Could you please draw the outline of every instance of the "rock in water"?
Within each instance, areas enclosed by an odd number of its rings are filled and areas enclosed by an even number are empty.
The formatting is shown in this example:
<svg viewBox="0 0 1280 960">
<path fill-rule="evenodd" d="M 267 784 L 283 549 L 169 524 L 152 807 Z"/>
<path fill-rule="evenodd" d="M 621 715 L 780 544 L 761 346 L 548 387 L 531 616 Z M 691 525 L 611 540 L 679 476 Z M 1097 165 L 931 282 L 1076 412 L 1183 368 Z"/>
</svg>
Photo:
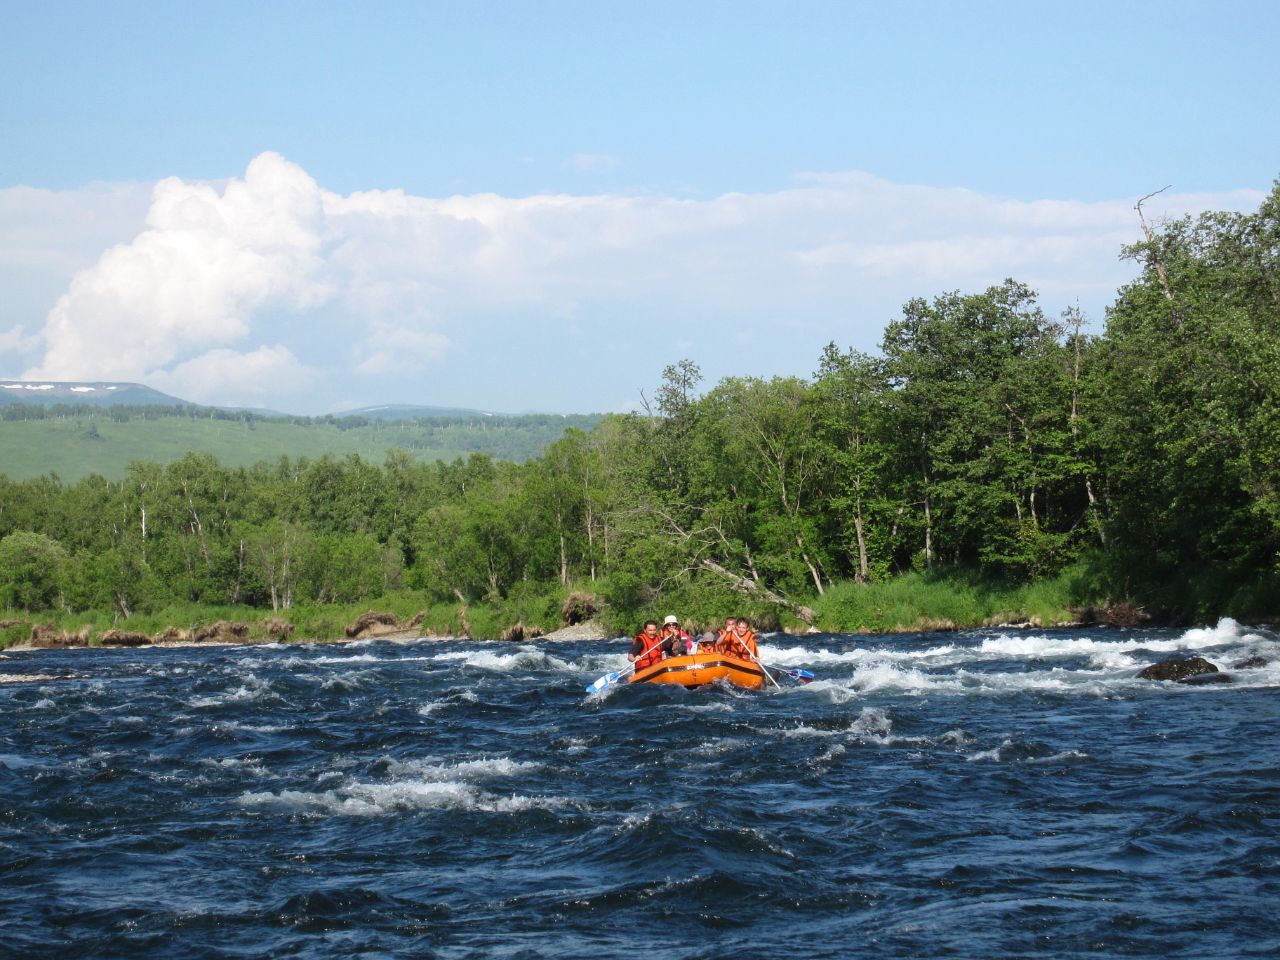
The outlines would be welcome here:
<svg viewBox="0 0 1280 960">
<path fill-rule="evenodd" d="M 1232 669 L 1251 669 L 1260 668 L 1265 666 L 1269 663 L 1266 658 L 1261 656 L 1255 655 L 1232 664 Z"/>
<path fill-rule="evenodd" d="M 1191 678 L 1206 674 L 1215 674 L 1220 672 L 1216 666 L 1202 657 L 1196 656 L 1187 658 L 1174 658 L 1146 667 L 1138 673 L 1138 678 L 1154 680 L 1170 680 L 1178 682 L 1187 682 Z"/>
</svg>

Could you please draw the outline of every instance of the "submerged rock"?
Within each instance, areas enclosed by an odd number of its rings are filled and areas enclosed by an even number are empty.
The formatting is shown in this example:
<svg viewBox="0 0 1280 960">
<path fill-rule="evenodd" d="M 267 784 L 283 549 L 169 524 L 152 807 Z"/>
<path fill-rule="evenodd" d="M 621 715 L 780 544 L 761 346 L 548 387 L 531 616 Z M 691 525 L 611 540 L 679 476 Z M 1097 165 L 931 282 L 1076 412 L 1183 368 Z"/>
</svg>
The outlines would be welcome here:
<svg viewBox="0 0 1280 960">
<path fill-rule="evenodd" d="M 1251 669 L 1260 668 L 1266 666 L 1269 661 L 1264 657 L 1255 655 L 1232 664 L 1232 669 Z"/>
<path fill-rule="evenodd" d="M 1193 678 L 1203 675 L 1220 673 L 1219 668 L 1202 657 L 1197 656 L 1186 658 L 1172 658 L 1147 667 L 1140 671 L 1137 676 L 1143 679 L 1188 682 Z"/>
</svg>

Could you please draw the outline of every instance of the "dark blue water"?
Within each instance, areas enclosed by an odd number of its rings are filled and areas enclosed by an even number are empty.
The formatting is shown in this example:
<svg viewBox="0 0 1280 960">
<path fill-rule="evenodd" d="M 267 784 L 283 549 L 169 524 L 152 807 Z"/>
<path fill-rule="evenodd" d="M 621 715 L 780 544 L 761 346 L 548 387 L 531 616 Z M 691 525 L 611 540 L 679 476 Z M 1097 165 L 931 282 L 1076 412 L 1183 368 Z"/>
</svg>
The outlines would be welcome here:
<svg viewBox="0 0 1280 960">
<path fill-rule="evenodd" d="M 0 954 L 16 957 L 646 957 L 1004 957 L 1047 956 L 1276 957 L 1280 952 L 1280 648 L 1275 633 L 1224 623 L 1205 631 L 973 632 L 890 637 L 766 637 L 765 662 L 813 669 L 818 682 L 769 692 L 624 686 L 587 698 L 583 684 L 622 664 L 623 642 L 511 646 L 451 640 L 316 646 L 25 652 L 0 662 L 0 672 L 70 677 L 0 686 Z M 1270 664 L 1236 671 L 1234 684 L 1196 687 L 1136 680 L 1137 669 L 1179 650 L 1196 651 L 1223 667 L 1260 653 Z"/>
</svg>

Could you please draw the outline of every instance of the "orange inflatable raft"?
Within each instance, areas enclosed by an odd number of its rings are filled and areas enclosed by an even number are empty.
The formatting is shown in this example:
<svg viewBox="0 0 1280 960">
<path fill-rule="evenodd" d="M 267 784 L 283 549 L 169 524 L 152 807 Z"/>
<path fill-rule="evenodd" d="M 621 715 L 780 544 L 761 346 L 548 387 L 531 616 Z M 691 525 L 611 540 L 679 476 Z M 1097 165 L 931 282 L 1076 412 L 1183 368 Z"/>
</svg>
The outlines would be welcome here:
<svg viewBox="0 0 1280 960">
<path fill-rule="evenodd" d="M 665 683 L 691 687 L 700 686 L 724 679 L 744 688 L 756 689 L 762 687 L 766 681 L 765 673 L 756 663 L 725 654 L 709 652 L 668 658 L 636 672 L 630 679 L 629 683 Z"/>
</svg>

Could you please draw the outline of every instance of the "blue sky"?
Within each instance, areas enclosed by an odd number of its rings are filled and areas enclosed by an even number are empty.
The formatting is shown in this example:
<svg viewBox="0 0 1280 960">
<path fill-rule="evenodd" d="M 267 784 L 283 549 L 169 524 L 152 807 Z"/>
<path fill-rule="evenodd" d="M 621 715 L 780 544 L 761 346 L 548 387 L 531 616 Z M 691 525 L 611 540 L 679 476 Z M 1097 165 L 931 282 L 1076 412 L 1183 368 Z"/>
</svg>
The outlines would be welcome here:
<svg viewBox="0 0 1280 960">
<path fill-rule="evenodd" d="M 1051 314 L 1078 300 L 1100 325 L 1111 292 L 1133 272 L 1115 256 L 1135 232 L 1134 198 L 1171 183 L 1156 213 L 1253 208 L 1280 171 L 1274 90 L 1280 89 L 1280 3 L 371 3 L 6 3 L 0 46 L 0 315 L 0 376 L 140 379 L 187 397 L 316 412 L 379 401 L 567 411 L 625 408 L 667 363 L 688 355 L 709 374 L 808 375 L 828 339 L 869 350 L 905 298 L 984 286 L 1011 274 L 1036 286 Z"/>
</svg>

